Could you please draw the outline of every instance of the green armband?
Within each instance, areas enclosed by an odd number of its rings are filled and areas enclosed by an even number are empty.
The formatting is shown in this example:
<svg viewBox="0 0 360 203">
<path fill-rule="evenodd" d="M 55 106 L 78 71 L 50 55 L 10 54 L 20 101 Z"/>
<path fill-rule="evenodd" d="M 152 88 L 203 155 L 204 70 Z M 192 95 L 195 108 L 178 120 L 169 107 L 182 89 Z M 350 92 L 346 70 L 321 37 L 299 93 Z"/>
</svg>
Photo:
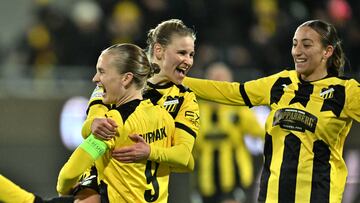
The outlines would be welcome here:
<svg viewBox="0 0 360 203">
<path fill-rule="evenodd" d="M 106 143 L 101 140 L 97 139 L 93 134 L 91 134 L 78 146 L 90 154 L 93 159 L 96 160 L 105 153 L 108 147 L 107 147 Z"/>
</svg>

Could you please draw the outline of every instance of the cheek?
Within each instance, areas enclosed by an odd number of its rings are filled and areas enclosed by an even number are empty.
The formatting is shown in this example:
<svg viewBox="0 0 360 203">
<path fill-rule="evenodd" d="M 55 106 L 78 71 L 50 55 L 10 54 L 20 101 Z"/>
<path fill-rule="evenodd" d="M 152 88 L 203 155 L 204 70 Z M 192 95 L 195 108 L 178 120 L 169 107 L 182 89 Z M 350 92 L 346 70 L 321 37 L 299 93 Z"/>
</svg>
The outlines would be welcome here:
<svg viewBox="0 0 360 203">
<path fill-rule="evenodd" d="M 312 55 L 312 62 L 314 63 L 318 63 L 319 61 L 319 64 L 322 58 L 322 54 L 318 52 L 314 53 Z"/>
<path fill-rule="evenodd" d="M 179 62 L 180 60 L 181 62 L 180 56 L 179 58 L 176 54 L 170 53 L 169 53 L 166 55 L 165 62 L 167 65 L 173 65 Z"/>
<path fill-rule="evenodd" d="M 295 55 L 295 51 L 293 47 L 291 50 L 291 55 L 294 56 Z"/>
</svg>

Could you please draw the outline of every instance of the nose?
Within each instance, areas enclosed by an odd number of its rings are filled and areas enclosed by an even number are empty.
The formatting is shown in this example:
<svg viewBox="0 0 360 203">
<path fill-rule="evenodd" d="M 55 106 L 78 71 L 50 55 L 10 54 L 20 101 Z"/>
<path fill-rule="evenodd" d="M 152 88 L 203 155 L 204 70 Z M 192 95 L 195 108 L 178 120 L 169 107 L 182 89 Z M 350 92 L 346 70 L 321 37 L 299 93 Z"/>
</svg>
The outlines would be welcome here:
<svg viewBox="0 0 360 203">
<path fill-rule="evenodd" d="M 193 57 L 189 55 L 187 55 L 184 57 L 184 61 L 183 59 L 184 64 L 185 64 L 189 67 L 191 67 L 193 64 Z"/>
<path fill-rule="evenodd" d="M 92 82 L 96 83 L 100 81 L 99 78 L 98 73 L 97 73 L 93 76 L 92 81 Z"/>
<path fill-rule="evenodd" d="M 298 45 L 294 46 L 292 48 L 292 55 L 296 56 L 301 55 L 302 51 L 301 47 Z"/>
</svg>

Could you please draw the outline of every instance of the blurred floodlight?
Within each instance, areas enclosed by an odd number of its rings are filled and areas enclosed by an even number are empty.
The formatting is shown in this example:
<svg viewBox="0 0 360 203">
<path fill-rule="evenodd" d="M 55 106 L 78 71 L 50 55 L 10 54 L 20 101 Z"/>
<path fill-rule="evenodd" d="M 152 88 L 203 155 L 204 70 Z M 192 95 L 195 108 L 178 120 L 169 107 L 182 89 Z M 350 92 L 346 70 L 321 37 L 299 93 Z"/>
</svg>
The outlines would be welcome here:
<svg viewBox="0 0 360 203">
<path fill-rule="evenodd" d="M 87 98 L 79 96 L 70 98 L 66 101 L 62 109 L 60 117 L 60 131 L 61 139 L 66 148 L 73 150 L 81 143 L 83 139 L 81 135 L 81 131 L 82 125 L 86 117 L 86 111 L 88 102 Z"/>
</svg>

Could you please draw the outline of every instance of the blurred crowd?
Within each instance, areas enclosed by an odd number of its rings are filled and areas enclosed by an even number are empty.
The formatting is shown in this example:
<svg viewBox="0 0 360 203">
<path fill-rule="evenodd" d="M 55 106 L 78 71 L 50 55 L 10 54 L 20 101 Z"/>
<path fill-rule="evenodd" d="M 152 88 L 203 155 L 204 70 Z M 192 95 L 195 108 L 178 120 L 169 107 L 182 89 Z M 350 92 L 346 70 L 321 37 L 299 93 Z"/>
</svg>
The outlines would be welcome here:
<svg viewBox="0 0 360 203">
<path fill-rule="evenodd" d="M 334 24 L 340 32 L 348 60 L 346 67 L 347 73 L 355 75 L 360 71 L 360 61 L 356 54 L 360 51 L 360 14 L 355 11 L 360 11 L 360 1 L 354 0 L 223 0 L 85 0 L 71 1 L 70 9 L 63 9 L 56 5 L 56 1 L 48 0 L 34 0 L 32 11 L 33 15 L 29 25 L 19 35 L 15 45 L 9 50 L 0 50 L 0 62 L 5 60 L 9 63 L 25 67 L 20 74 L 42 77 L 52 71 L 62 69 L 94 67 L 100 51 L 112 44 L 125 42 L 134 43 L 145 48 L 147 31 L 162 21 L 171 18 L 180 18 L 188 25 L 194 28 L 197 33 L 195 64 L 191 74 L 200 76 L 204 73 L 206 66 L 215 61 L 222 61 L 228 64 L 234 71 L 236 80 L 241 80 L 244 70 L 251 70 L 263 75 L 267 75 L 288 67 L 294 67 L 290 52 L 292 44 L 292 36 L 297 26 L 306 20 L 318 18 L 328 21 Z"/>
</svg>

